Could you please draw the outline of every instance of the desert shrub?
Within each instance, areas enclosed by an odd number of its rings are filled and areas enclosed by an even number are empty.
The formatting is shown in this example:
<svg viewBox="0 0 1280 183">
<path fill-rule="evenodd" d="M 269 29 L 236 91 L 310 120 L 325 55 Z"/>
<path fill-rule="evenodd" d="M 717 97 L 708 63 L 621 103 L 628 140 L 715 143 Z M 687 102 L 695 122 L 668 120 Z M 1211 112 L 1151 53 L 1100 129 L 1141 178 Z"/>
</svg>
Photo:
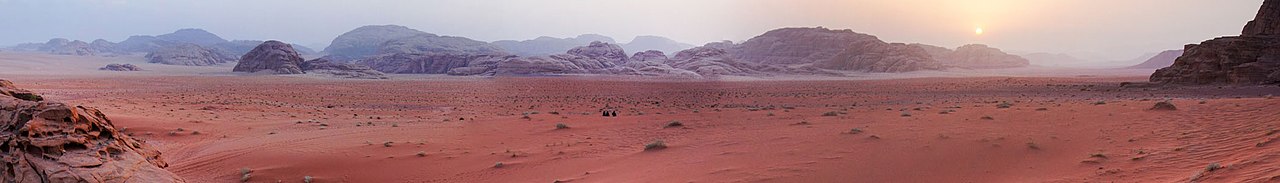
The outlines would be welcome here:
<svg viewBox="0 0 1280 183">
<path fill-rule="evenodd" d="M 671 121 L 667 123 L 665 127 L 667 128 L 676 127 L 681 127 L 685 125 L 681 122 L 677 121 Z"/>
<path fill-rule="evenodd" d="M 863 130 L 859 128 L 854 128 L 848 131 L 849 134 L 858 134 L 863 133 Z"/>
<path fill-rule="evenodd" d="M 838 112 L 834 111 L 828 111 L 830 112 L 826 112 L 821 115 L 823 116 L 838 116 L 839 114 Z"/>
<path fill-rule="evenodd" d="M 561 123 L 557 123 L 555 126 L 556 129 L 569 129 L 570 127 L 568 125 Z"/>
<path fill-rule="evenodd" d="M 1006 101 L 1005 101 L 1001 103 L 996 105 L 997 108 L 1009 108 L 1013 106 L 1013 104 Z"/>
</svg>

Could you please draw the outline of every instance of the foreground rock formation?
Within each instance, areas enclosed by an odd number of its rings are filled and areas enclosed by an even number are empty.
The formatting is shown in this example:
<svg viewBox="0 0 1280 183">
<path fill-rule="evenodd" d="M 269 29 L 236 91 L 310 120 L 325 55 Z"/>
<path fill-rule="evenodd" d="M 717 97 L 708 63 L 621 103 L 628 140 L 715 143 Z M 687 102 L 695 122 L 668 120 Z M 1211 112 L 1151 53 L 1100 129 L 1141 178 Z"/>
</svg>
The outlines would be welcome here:
<svg viewBox="0 0 1280 183">
<path fill-rule="evenodd" d="M 786 28 L 770 31 L 737 45 L 730 45 L 720 44 L 735 58 L 749 62 L 763 64 L 781 64 L 786 65 L 809 64 L 826 69 L 871 72 L 903 72 L 923 70 L 936 70 L 944 67 L 935 60 L 924 50 L 920 48 L 899 43 L 887 43 L 874 36 L 854 32 L 850 30 L 834 30 L 818 27 L 816 28 Z"/>
<path fill-rule="evenodd" d="M 1239 85 L 1272 84 L 1280 83 L 1280 58 L 1280 40 L 1280 0 L 1266 0 L 1254 20 L 1247 25 L 1240 36 L 1222 37 L 1196 44 L 1185 45 L 1185 52 L 1177 58 L 1172 66 L 1157 70 L 1149 79 L 1153 82 L 1171 84 L 1228 84 Z"/>
<path fill-rule="evenodd" d="M 100 70 L 113 71 L 140 71 L 144 70 L 135 65 L 131 64 L 110 64 L 98 69 Z"/>
<path fill-rule="evenodd" d="M 156 63 L 170 65 L 201 66 L 208 66 L 231 62 L 235 59 L 214 50 L 194 44 L 181 44 L 174 46 L 165 47 L 150 53 L 145 56 L 149 63 Z"/>
<path fill-rule="evenodd" d="M 163 169 L 169 165 L 160 157 L 160 152 L 116 129 L 107 117 L 96 109 L 79 106 L 73 107 L 63 103 L 47 101 L 29 91 L 16 88 L 12 83 L 6 80 L 0 80 L 0 125 L 0 140 L 4 141 L 0 153 L 0 180 L 7 182 L 186 182 L 182 179 Z"/>
<path fill-rule="evenodd" d="M 376 71 L 369 67 L 360 65 L 333 62 L 324 58 L 304 62 L 300 54 L 289 44 L 273 40 L 264 42 L 256 47 L 248 53 L 241 57 L 241 61 L 233 68 L 233 72 L 249 72 L 253 73 L 264 72 L 274 74 L 305 74 L 309 73 L 327 75 L 344 78 L 369 79 L 386 79 L 387 77 L 381 72 Z"/>
</svg>

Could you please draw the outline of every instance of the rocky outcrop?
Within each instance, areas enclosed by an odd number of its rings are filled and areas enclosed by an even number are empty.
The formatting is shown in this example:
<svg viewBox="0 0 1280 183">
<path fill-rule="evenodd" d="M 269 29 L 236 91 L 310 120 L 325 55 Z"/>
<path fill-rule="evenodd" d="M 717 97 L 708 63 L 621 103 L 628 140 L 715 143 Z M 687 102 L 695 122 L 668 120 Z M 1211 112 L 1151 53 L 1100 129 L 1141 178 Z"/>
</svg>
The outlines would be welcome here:
<svg viewBox="0 0 1280 183">
<path fill-rule="evenodd" d="M 593 34 L 586 34 L 571 38 L 539 37 L 531 40 L 517 41 L 510 40 L 496 41 L 492 43 L 516 55 L 523 56 L 545 56 L 563 53 L 570 49 L 594 42 L 615 43 L 614 39 L 606 36 Z"/>
<path fill-rule="evenodd" d="M 827 60 L 815 63 L 814 66 L 826 69 L 868 72 L 887 72 L 891 73 L 916 71 L 925 70 L 937 70 L 945 68 L 923 49 L 919 47 L 898 43 L 886 44 L 878 41 L 870 41 L 858 42 L 849 47 L 848 51 L 841 52 L 833 57 Z"/>
<path fill-rule="evenodd" d="M 674 53 L 691 48 L 696 46 L 678 42 L 669 38 L 658 36 L 637 36 L 631 41 L 625 44 L 622 44 L 621 47 L 626 50 L 636 51 L 649 50 L 655 50 L 670 53 Z"/>
<path fill-rule="evenodd" d="M 221 52 L 226 55 L 242 55 L 246 54 L 261 44 L 266 41 L 252 40 L 236 40 L 223 43 L 216 44 L 212 46 L 212 48 Z M 296 44 L 290 44 L 298 53 L 302 55 L 315 54 L 315 52 L 309 48 Z"/>
<path fill-rule="evenodd" d="M 145 56 L 149 63 L 156 63 L 170 65 L 201 66 L 208 66 L 231 62 L 235 60 L 234 58 L 223 54 L 214 50 L 193 44 L 178 44 L 180 45 L 165 47 L 150 53 Z"/>
<path fill-rule="evenodd" d="M 1280 33 L 1280 21 L 1280 0 L 1265 0 L 1256 18 L 1245 27 L 1242 36 L 1223 37 L 1210 40 L 1197 44 L 1187 45 L 1183 54 L 1175 60 L 1172 66 L 1157 70 L 1149 79 L 1153 82 L 1171 84 L 1228 84 L 1239 85 L 1272 84 L 1280 83 Z"/>
<path fill-rule="evenodd" d="M 112 71 L 140 71 L 144 70 L 135 65 L 131 64 L 110 64 L 100 68 L 99 69 L 99 70 Z"/>
<path fill-rule="evenodd" d="M 567 54 L 577 56 L 585 57 L 588 59 L 592 59 L 611 62 L 616 65 L 624 64 L 628 59 L 626 51 L 617 45 L 603 42 L 592 42 L 587 46 L 574 48 L 566 52 Z"/>
<path fill-rule="evenodd" d="M 303 74 L 305 73 L 300 65 L 304 60 L 290 45 L 282 42 L 281 41 L 267 41 L 259 45 L 249 52 L 241 57 L 240 61 L 233 69 L 234 72 L 269 72 L 275 74 Z"/>
<path fill-rule="evenodd" d="M 1156 69 L 1168 67 L 1173 65 L 1174 61 L 1185 52 L 1182 50 L 1168 50 L 1160 53 L 1154 56 L 1139 64 L 1125 68 L 1136 69 Z"/>
<path fill-rule="evenodd" d="M 48 41 L 43 45 L 36 51 L 41 51 L 59 55 L 66 55 L 89 56 L 96 55 L 100 52 L 92 48 L 90 44 L 82 41 L 77 40 L 73 41 L 66 39 L 60 38 L 56 38 Z"/>
<path fill-rule="evenodd" d="M 168 166 L 161 156 L 160 152 L 116 129 L 108 118 L 96 109 L 79 106 L 73 107 L 63 103 L 48 101 L 31 92 L 17 88 L 8 80 L 0 80 L 0 140 L 5 141 L 0 146 L 0 162 L 1 180 L 8 182 L 185 182 L 183 179 L 163 169 Z"/>
<path fill-rule="evenodd" d="M 328 60 L 320 59 L 305 61 L 299 65 L 304 72 L 311 74 L 318 74 L 331 76 L 340 78 L 359 79 L 389 79 L 386 75 L 367 66 L 345 63 L 336 63 Z"/>
<path fill-rule="evenodd" d="M 353 30 L 336 37 L 324 51 L 329 54 L 331 59 L 348 59 L 346 60 L 333 60 L 336 61 L 345 61 L 362 59 L 378 53 L 379 46 L 388 41 L 420 35 L 433 35 L 428 33 L 423 32 L 402 26 L 394 25 L 371 25 L 357 28 Z"/>
<path fill-rule="evenodd" d="M 187 28 L 189 29 L 181 29 L 172 33 L 155 36 L 156 39 L 176 43 L 188 43 L 195 44 L 207 47 L 210 47 L 214 45 L 228 42 L 228 40 L 224 39 L 217 35 L 201 29 Z"/>
<path fill-rule="evenodd" d="M 920 44 L 910 44 L 913 46 L 919 47 L 923 49 L 943 66 L 948 67 L 954 67 L 972 69 L 987 69 L 1008 68 L 1025 67 L 1031 65 L 1029 60 L 1016 55 L 1012 55 L 995 48 L 980 44 L 972 44 L 959 47 L 954 50 L 930 45 Z"/>
<path fill-rule="evenodd" d="M 653 50 L 647 50 L 649 51 L 639 52 L 635 53 L 630 59 L 631 62 L 660 62 L 658 63 L 664 62 L 669 59 L 663 51 Z"/>
<path fill-rule="evenodd" d="M 123 41 L 116 44 L 116 49 L 117 49 L 123 52 L 153 52 L 159 50 L 163 48 L 168 47 L 179 45 L 179 43 L 171 42 L 158 39 L 153 36 L 132 36 Z"/>
</svg>

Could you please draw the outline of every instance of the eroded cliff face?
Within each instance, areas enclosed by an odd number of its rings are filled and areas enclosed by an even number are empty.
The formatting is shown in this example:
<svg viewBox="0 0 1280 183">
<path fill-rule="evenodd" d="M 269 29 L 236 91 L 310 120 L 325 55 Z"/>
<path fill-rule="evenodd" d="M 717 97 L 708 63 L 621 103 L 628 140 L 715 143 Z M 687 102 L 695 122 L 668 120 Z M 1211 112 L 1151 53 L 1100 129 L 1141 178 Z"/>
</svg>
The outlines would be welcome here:
<svg viewBox="0 0 1280 183">
<path fill-rule="evenodd" d="M 1175 60 L 1173 65 L 1158 70 L 1150 77 L 1150 81 L 1159 83 L 1192 85 L 1215 84 L 1248 85 L 1280 83 L 1280 20 L 1280 0 L 1266 0 L 1263 4 L 1255 19 L 1245 26 L 1241 36 L 1223 37 L 1210 40 L 1197 44 L 1187 45 L 1183 54 Z"/>
<path fill-rule="evenodd" d="M 8 80 L 0 80 L 0 138 L 4 143 L 0 145 L 0 163 L 4 163 L 0 170 L 0 180 L 7 182 L 186 182 L 174 174 L 163 169 L 168 164 L 160 157 L 160 152 L 116 129 L 106 115 L 95 109 L 45 100 L 32 92 L 17 88 Z"/>
</svg>

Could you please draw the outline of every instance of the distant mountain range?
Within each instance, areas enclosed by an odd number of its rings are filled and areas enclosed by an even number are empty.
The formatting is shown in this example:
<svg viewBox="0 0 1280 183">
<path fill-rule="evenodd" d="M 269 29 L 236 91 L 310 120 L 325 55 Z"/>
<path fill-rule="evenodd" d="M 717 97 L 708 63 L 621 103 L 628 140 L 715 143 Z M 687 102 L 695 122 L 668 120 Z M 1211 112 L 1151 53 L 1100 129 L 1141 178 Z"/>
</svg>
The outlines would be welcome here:
<svg viewBox="0 0 1280 183">
<path fill-rule="evenodd" d="M 543 56 L 561 53 L 573 48 L 595 42 L 618 44 L 613 38 L 606 36 L 594 34 L 586 34 L 571 38 L 540 37 L 530 40 L 517 41 L 511 40 L 496 41 L 492 43 L 520 56 Z M 679 42 L 665 37 L 655 36 L 638 36 L 630 42 L 620 45 L 623 49 L 631 51 L 629 54 L 651 50 L 662 51 L 668 53 L 672 53 L 695 47 L 694 45 Z"/>
</svg>

